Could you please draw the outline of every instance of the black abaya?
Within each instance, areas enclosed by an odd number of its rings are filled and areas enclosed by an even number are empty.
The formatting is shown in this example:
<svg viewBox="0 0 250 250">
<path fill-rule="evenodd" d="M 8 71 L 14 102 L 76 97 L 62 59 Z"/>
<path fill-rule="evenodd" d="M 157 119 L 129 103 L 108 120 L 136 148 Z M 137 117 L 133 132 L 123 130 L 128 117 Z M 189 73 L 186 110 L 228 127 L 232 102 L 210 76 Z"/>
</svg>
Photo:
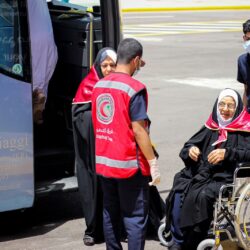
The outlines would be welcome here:
<svg viewBox="0 0 250 250">
<path fill-rule="evenodd" d="M 238 132 L 228 133 L 228 140 L 219 146 L 226 149 L 225 159 L 218 164 L 212 165 L 207 161 L 207 157 L 210 152 L 216 148 L 210 145 L 218 139 L 218 131 L 213 131 L 204 127 L 193 137 L 186 143 L 181 151 L 180 156 L 187 167 L 182 172 L 186 174 L 186 176 L 188 171 L 190 178 L 188 182 L 189 187 L 183 203 L 181 214 L 180 225 L 182 228 L 196 225 L 208 219 L 211 219 L 213 215 L 213 204 L 219 192 L 220 187 L 224 184 L 228 183 L 232 183 L 234 170 L 240 162 L 250 161 L 250 140 L 249 133 L 243 132 Z M 198 163 L 192 161 L 188 154 L 190 147 L 196 145 L 201 149 L 201 156 Z M 192 208 L 192 212 L 190 214 L 190 208 Z"/>
<path fill-rule="evenodd" d="M 103 238 L 102 225 L 102 193 L 100 183 L 96 175 L 95 170 L 95 143 L 91 114 L 91 106 L 90 102 L 85 104 L 77 105 L 73 105 L 72 110 L 72 114 L 74 141 L 75 145 L 76 167 L 79 191 L 82 206 L 87 228 L 85 234 L 97 239 L 101 240 Z"/>
</svg>

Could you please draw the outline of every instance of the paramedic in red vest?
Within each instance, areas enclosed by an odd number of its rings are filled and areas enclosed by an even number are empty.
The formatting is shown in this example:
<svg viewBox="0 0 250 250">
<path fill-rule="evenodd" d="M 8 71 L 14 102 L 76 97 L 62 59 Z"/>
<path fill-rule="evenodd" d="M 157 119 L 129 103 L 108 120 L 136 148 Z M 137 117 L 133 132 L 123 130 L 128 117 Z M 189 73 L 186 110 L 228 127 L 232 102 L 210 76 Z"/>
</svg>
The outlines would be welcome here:
<svg viewBox="0 0 250 250">
<path fill-rule="evenodd" d="M 147 91 L 145 85 L 131 77 L 145 64 L 142 59 L 143 51 L 142 45 L 136 40 L 128 37 L 119 43 L 117 55 L 117 66 L 115 72 L 100 80 L 94 87 L 92 98 L 92 116 L 96 141 L 96 173 L 101 176 L 101 181 L 103 192 L 103 212 L 104 234 L 107 250 L 122 249 L 120 241 L 120 222 L 123 221 L 127 235 L 129 250 L 139 250 L 144 249 L 145 241 L 146 227 L 148 218 L 149 198 L 149 185 L 157 185 L 160 181 L 160 174 L 156 157 L 155 157 L 148 132 L 149 119 L 147 115 Z"/>
</svg>

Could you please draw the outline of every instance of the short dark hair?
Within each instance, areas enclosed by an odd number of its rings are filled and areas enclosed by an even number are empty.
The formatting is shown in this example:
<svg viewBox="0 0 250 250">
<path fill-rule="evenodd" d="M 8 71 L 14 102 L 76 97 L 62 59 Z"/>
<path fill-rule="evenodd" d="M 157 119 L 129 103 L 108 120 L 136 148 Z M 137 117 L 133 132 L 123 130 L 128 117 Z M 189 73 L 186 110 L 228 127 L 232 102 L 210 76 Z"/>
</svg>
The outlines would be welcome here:
<svg viewBox="0 0 250 250">
<path fill-rule="evenodd" d="M 247 20 L 247 21 L 243 23 L 243 33 L 246 34 L 248 32 L 250 32 L 250 19 Z"/>
<path fill-rule="evenodd" d="M 117 54 L 117 63 L 124 64 L 128 64 L 131 60 L 137 56 L 142 57 L 143 52 L 143 48 L 140 42 L 133 38 L 127 38 L 123 40 L 122 40 L 119 45 L 118 47 Z"/>
</svg>

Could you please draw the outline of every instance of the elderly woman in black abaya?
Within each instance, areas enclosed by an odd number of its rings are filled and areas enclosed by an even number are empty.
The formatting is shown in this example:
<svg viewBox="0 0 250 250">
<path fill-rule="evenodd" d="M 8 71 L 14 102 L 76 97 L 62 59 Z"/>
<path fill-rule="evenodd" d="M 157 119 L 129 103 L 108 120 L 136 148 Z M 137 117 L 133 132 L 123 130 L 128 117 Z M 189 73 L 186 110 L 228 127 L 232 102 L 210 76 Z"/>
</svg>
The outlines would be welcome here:
<svg viewBox="0 0 250 250">
<path fill-rule="evenodd" d="M 82 81 L 79 86 L 75 97 L 73 101 L 72 110 L 73 129 L 75 150 L 76 164 L 77 175 L 80 198 L 82 203 L 83 211 L 87 228 L 85 231 L 83 239 L 85 245 L 94 245 L 96 241 L 100 241 L 103 240 L 102 220 L 102 193 L 98 177 L 95 173 L 95 142 L 91 114 L 91 98 L 93 87 L 99 80 L 115 70 L 116 62 L 116 52 L 111 48 L 103 48 L 98 53 L 94 63 L 89 73 Z"/>
<path fill-rule="evenodd" d="M 232 183 L 234 170 L 239 162 L 243 162 L 250 161 L 250 128 L 248 124 L 249 116 L 243 108 L 241 97 L 237 92 L 231 89 L 225 89 L 220 94 L 216 101 L 211 115 L 203 127 L 189 140 L 184 145 L 180 153 L 181 158 L 185 164 L 185 168 L 175 175 L 173 187 L 166 201 L 167 207 L 166 225 L 165 232 L 171 232 L 171 234 L 167 239 L 168 241 L 172 237 L 169 249 L 174 250 L 187 249 L 189 250 L 196 249 L 197 245 L 205 238 L 211 222 L 213 218 L 213 205 L 218 195 L 220 187 L 224 184 L 228 183 Z"/>
</svg>

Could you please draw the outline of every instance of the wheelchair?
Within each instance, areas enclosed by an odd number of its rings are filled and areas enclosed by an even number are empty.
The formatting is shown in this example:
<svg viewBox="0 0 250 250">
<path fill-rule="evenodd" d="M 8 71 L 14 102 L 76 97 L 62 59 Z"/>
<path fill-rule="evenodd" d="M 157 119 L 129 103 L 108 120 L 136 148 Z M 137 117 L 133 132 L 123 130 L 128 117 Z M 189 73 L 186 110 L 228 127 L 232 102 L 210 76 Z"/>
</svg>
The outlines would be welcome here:
<svg viewBox="0 0 250 250">
<path fill-rule="evenodd" d="M 250 250 L 250 163 L 241 163 L 234 172 L 233 183 L 224 185 L 220 188 L 219 195 L 214 205 L 214 219 L 211 224 L 211 229 L 209 230 L 207 239 L 201 241 L 196 250 L 223 250 L 222 242 L 226 239 L 236 243 L 237 245 L 245 250 Z M 169 247 L 174 243 L 169 240 L 170 239 L 169 235 L 166 235 L 165 228 L 165 223 L 158 228 L 158 237 L 162 245 Z"/>
</svg>

